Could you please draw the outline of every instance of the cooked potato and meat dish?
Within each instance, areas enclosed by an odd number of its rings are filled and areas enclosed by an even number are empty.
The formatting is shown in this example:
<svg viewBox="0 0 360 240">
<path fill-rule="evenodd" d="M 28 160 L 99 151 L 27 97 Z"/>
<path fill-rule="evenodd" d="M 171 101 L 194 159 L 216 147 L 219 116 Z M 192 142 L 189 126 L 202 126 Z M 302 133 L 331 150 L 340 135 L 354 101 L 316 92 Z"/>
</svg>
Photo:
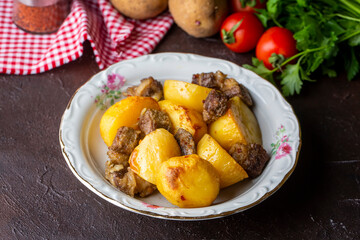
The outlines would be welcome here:
<svg viewBox="0 0 360 240">
<path fill-rule="evenodd" d="M 106 163 L 105 176 L 110 183 L 123 192 L 131 196 L 145 197 L 153 193 L 156 189 L 173 204 L 182 207 L 198 207 L 209 206 L 216 198 L 220 190 L 247 178 L 256 178 L 261 174 L 270 158 L 266 151 L 262 146 L 261 133 L 256 117 L 250 109 L 253 105 L 253 101 L 247 88 L 220 71 L 214 72 L 193 74 L 192 83 L 174 80 L 166 80 L 163 85 L 152 77 L 142 79 L 139 85 L 128 88 L 124 94 L 126 98 L 116 103 L 105 112 L 100 121 L 100 133 L 108 148 L 107 154 L 109 159 Z"/>
</svg>

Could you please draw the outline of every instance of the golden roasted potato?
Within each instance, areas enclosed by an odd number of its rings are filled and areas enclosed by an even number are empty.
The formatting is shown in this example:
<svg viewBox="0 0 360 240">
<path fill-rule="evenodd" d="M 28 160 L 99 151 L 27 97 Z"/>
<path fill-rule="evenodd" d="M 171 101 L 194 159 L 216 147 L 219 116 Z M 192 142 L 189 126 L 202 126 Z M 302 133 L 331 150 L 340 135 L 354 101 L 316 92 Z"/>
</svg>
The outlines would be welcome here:
<svg viewBox="0 0 360 240">
<path fill-rule="evenodd" d="M 173 134 L 175 134 L 180 127 L 184 129 L 193 135 L 195 142 L 198 142 L 207 131 L 207 124 L 203 121 L 201 113 L 183 106 L 176 104 L 169 100 L 163 100 L 158 103 L 162 111 L 166 112 L 169 116 L 173 126 Z"/>
<path fill-rule="evenodd" d="M 137 123 L 141 112 L 144 108 L 149 108 L 153 109 L 160 110 L 159 106 L 156 100 L 150 97 L 144 97 L 132 96 L 124 99 L 116 103 L 109 108 L 103 115 L 100 122 L 100 133 L 106 145 L 109 146 L 111 145 L 116 135 L 117 131 L 119 127 L 124 126 L 131 127 L 135 129 L 138 129 Z"/>
<path fill-rule="evenodd" d="M 165 100 L 170 100 L 175 103 L 184 106 L 188 108 L 194 109 L 199 112 L 202 112 L 203 108 L 203 100 L 205 100 L 211 90 L 211 89 L 194 84 L 181 81 L 173 80 L 166 80 L 164 83 L 164 96 Z"/>
<path fill-rule="evenodd" d="M 160 192 L 168 201 L 177 206 L 182 207 L 202 207 L 209 206 L 216 198 L 219 192 L 220 181 L 216 169 L 208 162 L 202 159 L 197 154 L 178 157 L 174 157 L 162 163 L 157 175 L 157 187 Z"/>
<path fill-rule="evenodd" d="M 210 162 L 215 168 L 218 172 L 220 176 L 220 188 L 224 188 L 240 181 L 248 177 L 248 175 L 244 169 L 228 154 L 226 150 L 221 147 L 209 134 L 205 134 L 199 142 L 197 146 L 197 152 L 200 157 Z"/>
<path fill-rule="evenodd" d="M 214 122 L 209 125 L 209 133 L 224 149 L 228 151 L 233 144 L 237 142 L 240 142 L 245 144 L 254 143 L 262 144 L 262 138 L 260 129 L 256 118 L 250 109 L 244 104 L 240 98 L 236 96 L 230 99 L 229 102 L 230 106 L 227 112 L 221 117 Z"/>
<path fill-rule="evenodd" d="M 125 0 L 110 0 L 114 7 L 123 14 L 131 18 L 138 19 L 146 19 L 154 17 L 158 15 L 164 11 L 167 8 L 168 4 L 168 0 L 143 0 L 139 1 Z"/>
<path fill-rule="evenodd" d="M 172 157 L 181 155 L 179 146 L 173 135 L 165 129 L 159 128 L 145 136 L 145 137 L 140 143 L 134 150 L 131 154 L 129 160 L 130 168 L 137 174 L 142 178 L 151 183 L 156 184 L 156 175 L 162 162 L 167 160 Z"/>
</svg>

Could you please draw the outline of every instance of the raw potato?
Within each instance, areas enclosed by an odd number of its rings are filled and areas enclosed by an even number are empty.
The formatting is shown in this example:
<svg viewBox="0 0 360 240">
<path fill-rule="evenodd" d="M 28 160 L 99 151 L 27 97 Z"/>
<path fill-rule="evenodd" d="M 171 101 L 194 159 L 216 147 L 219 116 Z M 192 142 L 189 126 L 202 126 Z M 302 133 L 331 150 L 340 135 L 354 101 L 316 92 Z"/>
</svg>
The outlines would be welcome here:
<svg viewBox="0 0 360 240">
<path fill-rule="evenodd" d="M 239 142 L 244 144 L 255 143 L 262 144 L 262 138 L 260 129 L 256 118 L 252 112 L 242 101 L 239 97 L 234 97 L 229 100 L 230 107 L 227 112 L 221 117 L 214 122 L 209 125 L 209 133 L 227 152 L 234 143 Z"/>
<path fill-rule="evenodd" d="M 177 25 L 190 35 L 198 38 L 203 37 L 208 37 L 213 35 L 217 33 L 220 29 L 221 25 L 223 21 L 227 15 L 227 0 L 196 0 L 198 1 L 190 0 L 169 0 L 169 9 Z"/>
<path fill-rule="evenodd" d="M 111 2 L 118 11 L 127 16 L 134 19 L 146 19 L 154 17 L 158 15 L 166 9 L 168 5 L 168 0 L 143 0 L 139 1 L 135 0 L 111 0 Z"/>
<path fill-rule="evenodd" d="M 244 169 L 228 154 L 226 150 L 221 147 L 209 134 L 205 134 L 199 142 L 197 146 L 197 152 L 200 157 L 210 162 L 215 168 L 218 172 L 220 176 L 220 188 L 224 188 L 240 181 L 248 177 L 248 175 Z"/>
<path fill-rule="evenodd" d="M 219 192 L 219 177 L 215 168 L 208 162 L 202 159 L 197 154 L 178 157 L 174 157 L 162 163 L 157 176 L 157 187 L 160 192 L 168 201 L 177 206 L 182 207 L 188 207 L 188 208 L 209 206 L 216 198 Z"/>
<path fill-rule="evenodd" d="M 173 135 L 164 129 L 160 128 L 148 134 L 140 143 L 134 150 L 130 156 L 129 160 L 130 168 L 137 174 L 142 178 L 151 183 L 156 184 L 156 175 L 161 164 L 163 162 L 167 160 L 172 157 L 181 155 L 180 148 L 177 143 Z"/>
<path fill-rule="evenodd" d="M 116 103 L 109 108 L 103 115 L 100 122 L 100 133 L 106 145 L 109 146 L 111 145 L 116 135 L 118 128 L 122 126 L 132 127 L 130 128 L 138 129 L 137 123 L 140 116 L 141 111 L 145 108 L 160 110 L 160 108 L 156 100 L 150 97 L 144 97 L 132 96 L 124 99 Z"/>
<path fill-rule="evenodd" d="M 176 104 L 169 100 L 163 100 L 158 103 L 162 111 L 166 112 L 169 116 L 173 126 L 173 134 L 175 134 L 179 128 L 182 128 L 189 132 L 194 138 L 195 142 L 197 142 L 201 139 L 203 135 L 207 133 L 207 124 L 203 121 L 201 113 L 198 112 L 192 109 L 189 109 L 183 106 Z"/>
<path fill-rule="evenodd" d="M 209 93 L 212 89 L 204 87 L 194 84 L 181 81 L 173 80 L 166 80 L 164 83 L 164 96 L 165 100 L 170 100 L 175 103 L 184 106 L 188 108 L 194 109 L 197 111 L 202 112 L 203 108 L 203 100 L 205 100 Z"/>
</svg>

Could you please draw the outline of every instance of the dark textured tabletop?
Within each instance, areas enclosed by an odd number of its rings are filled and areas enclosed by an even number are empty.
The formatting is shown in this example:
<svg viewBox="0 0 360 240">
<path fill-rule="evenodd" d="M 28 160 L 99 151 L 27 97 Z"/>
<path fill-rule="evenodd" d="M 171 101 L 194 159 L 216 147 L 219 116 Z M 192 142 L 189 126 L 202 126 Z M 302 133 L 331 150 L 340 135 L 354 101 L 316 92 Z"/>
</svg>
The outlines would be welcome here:
<svg viewBox="0 0 360 240">
<path fill-rule="evenodd" d="M 342 71 L 337 78 L 314 76 L 319 80 L 315 83 L 305 83 L 301 95 L 287 98 L 299 118 L 302 131 L 302 147 L 297 167 L 289 179 L 277 192 L 260 204 L 244 212 L 215 220 L 185 222 L 157 219 L 140 215 L 121 209 L 97 196 L 76 179 L 68 167 L 61 153 L 58 134 L 61 117 L 69 100 L 76 90 L 94 74 L 99 71 L 89 44 L 85 43 L 84 54 L 80 59 L 58 68 L 42 74 L 28 76 L 0 75 L 0 239 L 360 239 L 360 76 L 350 83 Z M 154 52 L 177 52 L 194 53 L 229 60 L 238 64 L 250 63 L 253 53 L 243 54 L 235 54 L 226 49 L 219 38 L 195 39 L 187 35 L 174 25 Z"/>
</svg>

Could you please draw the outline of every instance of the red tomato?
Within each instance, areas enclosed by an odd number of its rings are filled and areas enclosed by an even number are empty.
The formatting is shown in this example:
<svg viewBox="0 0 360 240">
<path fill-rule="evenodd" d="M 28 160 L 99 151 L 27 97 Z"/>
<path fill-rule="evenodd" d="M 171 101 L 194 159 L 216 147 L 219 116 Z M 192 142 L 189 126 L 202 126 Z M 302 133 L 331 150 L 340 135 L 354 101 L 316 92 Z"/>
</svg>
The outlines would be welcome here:
<svg viewBox="0 0 360 240">
<path fill-rule="evenodd" d="M 256 49 L 256 56 L 258 59 L 263 61 L 265 66 L 269 69 L 273 69 L 272 65 L 269 61 L 269 59 L 273 53 L 280 54 L 287 58 L 291 57 L 297 53 L 296 45 L 296 41 L 293 37 L 293 33 L 289 30 L 285 28 L 276 27 L 272 27 L 267 30 L 261 37 L 257 44 Z"/>
<path fill-rule="evenodd" d="M 255 9 L 262 9 L 266 8 L 266 0 L 245 0 L 245 6 L 246 7 L 242 6 L 241 0 L 232 0 L 230 2 L 231 4 L 231 8 L 233 12 L 240 12 L 245 11 L 254 13 L 255 11 Z M 255 3 L 253 2 L 256 2 L 254 6 L 251 6 Z"/>
<path fill-rule="evenodd" d="M 256 47 L 256 45 L 264 30 L 263 26 L 259 19 L 253 14 L 248 12 L 239 12 L 231 15 L 226 18 L 222 25 L 221 30 L 221 37 L 225 45 L 231 50 L 238 53 L 248 52 Z"/>
</svg>

